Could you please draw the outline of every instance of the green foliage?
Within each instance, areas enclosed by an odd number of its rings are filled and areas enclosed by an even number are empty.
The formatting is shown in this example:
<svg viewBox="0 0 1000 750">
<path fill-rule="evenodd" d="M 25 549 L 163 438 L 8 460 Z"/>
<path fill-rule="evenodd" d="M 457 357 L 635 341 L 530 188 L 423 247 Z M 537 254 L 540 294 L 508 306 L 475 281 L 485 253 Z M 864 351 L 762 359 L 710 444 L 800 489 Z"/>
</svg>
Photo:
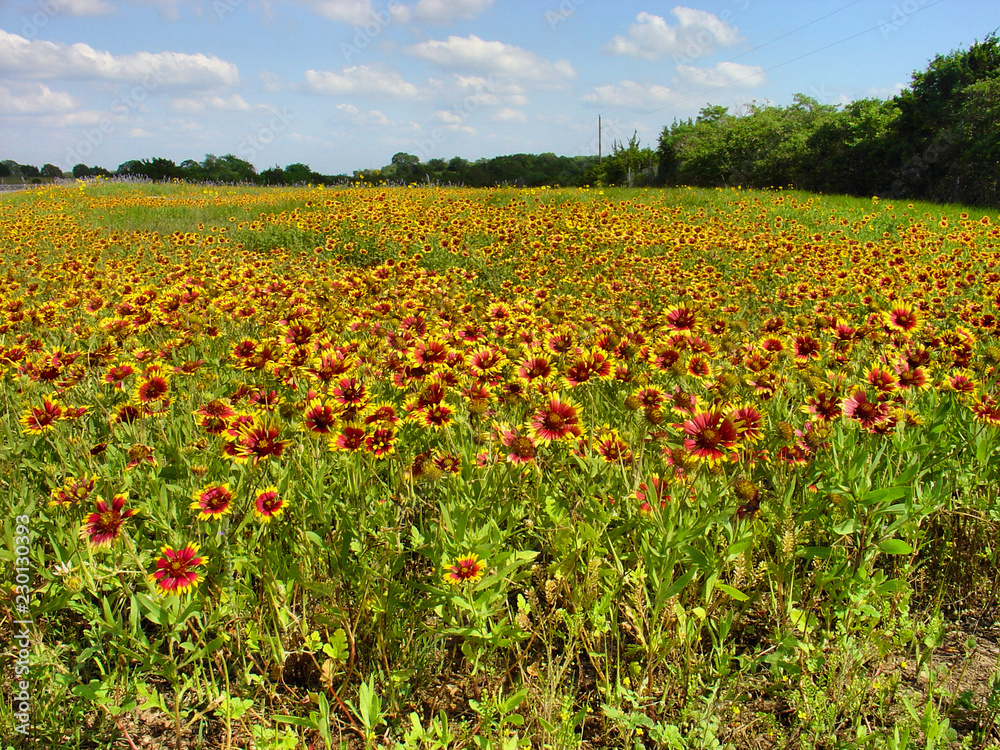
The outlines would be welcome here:
<svg viewBox="0 0 1000 750">
<path fill-rule="evenodd" d="M 993 34 L 965 50 L 937 56 L 924 71 L 914 72 L 911 85 L 890 100 L 862 99 L 840 108 L 821 104 L 799 93 L 788 107 L 749 105 L 746 112 L 737 115 L 720 106 L 705 107 L 697 119 L 675 122 L 664 129 L 659 142 L 660 182 L 671 185 L 732 186 L 759 188 L 793 186 L 807 190 L 867 196 L 878 195 L 897 199 L 905 197 L 983 205 L 1000 205 L 997 175 L 1000 111 L 997 82 L 1000 78 L 1000 40 Z"/>
</svg>

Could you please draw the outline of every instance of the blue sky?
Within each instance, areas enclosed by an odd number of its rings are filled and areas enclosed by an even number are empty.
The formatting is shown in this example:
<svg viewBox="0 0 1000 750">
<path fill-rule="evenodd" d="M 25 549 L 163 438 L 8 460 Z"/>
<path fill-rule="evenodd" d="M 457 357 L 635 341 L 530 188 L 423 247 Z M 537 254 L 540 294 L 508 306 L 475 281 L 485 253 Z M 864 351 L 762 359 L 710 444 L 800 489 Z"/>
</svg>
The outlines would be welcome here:
<svg viewBox="0 0 1000 750">
<path fill-rule="evenodd" d="M 113 169 L 127 159 L 160 156 L 177 161 L 232 153 L 262 169 L 301 161 L 327 175 L 386 165 L 397 151 L 429 158 L 475 158 L 519 153 L 596 154 L 598 114 L 604 122 L 605 148 L 637 131 L 644 144 L 654 145 L 664 124 L 691 116 L 708 103 L 738 108 L 751 101 L 788 104 L 797 91 L 833 105 L 864 97 L 893 95 L 936 54 L 967 46 L 1000 27 L 1000 7 L 994 1 L 948 0 L 712 0 L 682 4 L 626 0 L 124 0 L 7 0 L 0 5 L 0 157 L 33 164 L 53 163 L 67 170 L 77 163 Z"/>
</svg>

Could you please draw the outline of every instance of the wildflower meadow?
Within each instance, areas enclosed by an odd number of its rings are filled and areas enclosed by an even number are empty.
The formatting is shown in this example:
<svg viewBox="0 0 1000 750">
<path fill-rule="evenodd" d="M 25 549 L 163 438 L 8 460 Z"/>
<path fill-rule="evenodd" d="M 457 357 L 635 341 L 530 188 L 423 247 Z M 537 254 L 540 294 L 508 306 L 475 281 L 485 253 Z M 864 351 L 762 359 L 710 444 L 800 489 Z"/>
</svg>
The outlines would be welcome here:
<svg viewBox="0 0 1000 750">
<path fill-rule="evenodd" d="M 9 747 L 226 749 L 365 748 L 990 748 L 1000 741 L 998 533 L 1000 529 L 1000 217 L 989 211 L 782 191 L 666 189 L 266 188 L 114 183 L 97 180 L 0 198 L 0 494 L 3 504 L 0 638 L 6 647 L 0 726 Z"/>
</svg>

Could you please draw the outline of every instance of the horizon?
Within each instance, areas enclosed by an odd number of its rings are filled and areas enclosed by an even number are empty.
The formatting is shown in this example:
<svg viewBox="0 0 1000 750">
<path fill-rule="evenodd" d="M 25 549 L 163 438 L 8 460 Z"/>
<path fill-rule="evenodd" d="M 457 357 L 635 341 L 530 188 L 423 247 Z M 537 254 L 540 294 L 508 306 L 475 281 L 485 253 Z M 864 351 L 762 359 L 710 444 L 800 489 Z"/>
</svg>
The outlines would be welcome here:
<svg viewBox="0 0 1000 750">
<path fill-rule="evenodd" d="M 68 172 L 77 162 L 114 171 L 124 161 L 160 157 L 178 162 L 231 153 L 258 170 L 301 162 L 322 175 L 341 175 L 388 165 L 394 153 L 411 153 L 423 161 L 457 156 L 472 161 L 516 154 L 596 155 L 598 115 L 604 124 L 604 150 L 635 133 L 652 148 L 664 126 L 712 104 L 738 109 L 752 102 L 787 105 L 798 92 L 827 105 L 895 95 L 936 56 L 980 42 L 1000 25 L 1000 14 L 986 3 L 957 0 L 909 0 L 883 3 L 841 2 L 755 4 L 750 0 L 720 0 L 682 5 L 627 1 L 610 8 L 589 0 L 529 4 L 524 0 L 388 0 L 205 0 L 34 0 L 0 7 L 0 113 L 5 141 L 3 157 L 25 164 L 51 163 Z"/>
</svg>

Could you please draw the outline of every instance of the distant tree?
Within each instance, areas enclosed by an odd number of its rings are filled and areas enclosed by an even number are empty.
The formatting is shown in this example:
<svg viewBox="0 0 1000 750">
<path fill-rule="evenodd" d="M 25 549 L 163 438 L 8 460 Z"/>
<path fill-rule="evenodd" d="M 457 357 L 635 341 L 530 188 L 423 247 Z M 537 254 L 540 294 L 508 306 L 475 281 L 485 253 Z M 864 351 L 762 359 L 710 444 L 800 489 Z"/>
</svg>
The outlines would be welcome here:
<svg viewBox="0 0 1000 750">
<path fill-rule="evenodd" d="M 20 173 L 23 178 L 36 178 L 40 176 L 40 169 L 32 165 L 21 164 L 23 165 L 19 165 Z"/>
<path fill-rule="evenodd" d="M 288 184 L 288 180 L 286 179 L 285 170 L 278 166 L 276 166 L 259 173 L 257 179 L 258 184 L 274 186 Z"/>
<path fill-rule="evenodd" d="M 316 173 L 313 172 L 308 165 L 300 163 L 295 163 L 285 167 L 283 171 L 284 177 L 286 184 L 304 184 L 314 182 L 313 177 Z"/>
<path fill-rule="evenodd" d="M 63 174 L 62 170 L 58 167 L 49 163 L 45 163 L 41 169 L 41 176 L 46 178 L 55 179 L 62 178 Z"/>
<path fill-rule="evenodd" d="M 203 175 L 202 179 L 211 182 L 232 184 L 253 182 L 256 175 L 256 169 L 252 164 L 231 154 L 218 157 L 212 154 L 207 154 L 201 164 Z"/>
<path fill-rule="evenodd" d="M 10 164 L 6 161 L 0 163 L 0 178 L 4 178 L 12 176 L 12 170 Z"/>
<path fill-rule="evenodd" d="M 637 181 L 647 185 L 653 177 L 654 165 L 658 161 L 655 152 L 650 148 L 641 146 L 641 140 L 635 131 L 626 144 L 617 140 L 613 141 L 611 155 L 602 162 L 603 182 L 610 185 L 622 185 L 633 186 Z"/>
</svg>

